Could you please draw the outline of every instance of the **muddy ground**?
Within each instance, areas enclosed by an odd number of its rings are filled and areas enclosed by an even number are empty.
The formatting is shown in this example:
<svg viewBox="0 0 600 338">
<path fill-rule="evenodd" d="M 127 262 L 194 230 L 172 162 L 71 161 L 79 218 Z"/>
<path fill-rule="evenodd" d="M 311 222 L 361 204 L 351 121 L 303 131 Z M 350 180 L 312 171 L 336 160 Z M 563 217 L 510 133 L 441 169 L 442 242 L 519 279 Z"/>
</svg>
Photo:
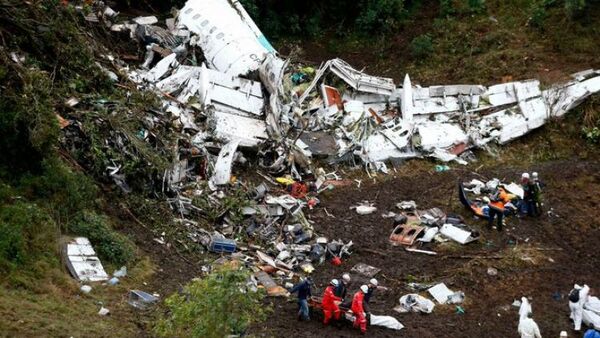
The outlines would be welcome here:
<svg viewBox="0 0 600 338">
<path fill-rule="evenodd" d="M 364 180 L 358 189 L 356 181 L 345 187 L 339 187 L 322 197 L 322 207 L 309 215 L 317 232 L 331 238 L 353 239 L 356 251 L 340 266 L 335 267 L 328 263 L 319 266 L 314 274 L 317 292 L 321 293 L 329 279 L 339 277 L 357 263 L 363 262 L 382 269 L 376 277 L 389 291 L 378 291 L 371 304 L 372 313 L 393 315 L 406 327 L 400 332 L 378 328 L 370 328 L 367 335 L 373 337 L 517 337 L 518 309 L 511 306 L 512 301 L 526 295 L 531 300 L 535 319 L 539 324 L 543 336 L 556 337 L 562 329 L 575 336 L 568 318 L 568 303 L 566 296 L 573 283 L 586 283 L 598 287 L 600 256 L 597 251 L 600 240 L 598 213 L 600 178 L 598 162 L 559 161 L 546 163 L 534 168 L 504 168 L 500 170 L 475 173 L 470 168 L 458 167 L 448 172 L 436 173 L 432 170 L 406 171 L 374 183 Z M 461 179 L 498 177 L 517 180 L 523 170 L 538 171 L 547 185 L 545 195 L 546 213 L 540 218 L 509 218 L 507 229 L 501 233 L 486 228 L 484 221 L 475 219 L 460 205 L 457 196 L 456 183 Z M 391 220 L 382 218 L 381 213 L 396 211 L 395 204 L 403 200 L 415 200 L 420 208 L 440 207 L 448 213 L 458 213 L 464 216 L 468 224 L 481 231 L 482 237 L 478 242 L 462 246 L 453 244 L 431 245 L 429 249 L 439 252 L 437 257 L 407 252 L 400 247 L 392 247 L 387 241 L 393 226 Z M 268 321 L 254 332 L 262 336 L 286 337 L 351 337 L 360 334 L 349 326 L 341 328 L 323 327 L 320 314 L 315 314 L 310 322 L 297 322 L 296 317 L 296 304 L 294 300 L 273 299 L 274 312 Z M 453 290 L 462 290 L 466 295 L 463 314 L 457 314 L 454 305 L 437 305 L 432 314 L 398 314 L 392 310 L 402 295 L 411 292 L 405 284 L 412 282 L 444 282 Z M 375 201 L 378 211 L 370 215 L 360 216 L 348 208 L 363 200 Z M 502 259 L 470 258 L 456 257 L 456 256 L 502 256 Z M 359 276 L 354 274 L 353 293 L 360 285 Z M 497 277 L 486 274 L 489 267 L 498 269 Z M 327 210 L 333 217 L 327 216 L 323 208 Z"/>
</svg>

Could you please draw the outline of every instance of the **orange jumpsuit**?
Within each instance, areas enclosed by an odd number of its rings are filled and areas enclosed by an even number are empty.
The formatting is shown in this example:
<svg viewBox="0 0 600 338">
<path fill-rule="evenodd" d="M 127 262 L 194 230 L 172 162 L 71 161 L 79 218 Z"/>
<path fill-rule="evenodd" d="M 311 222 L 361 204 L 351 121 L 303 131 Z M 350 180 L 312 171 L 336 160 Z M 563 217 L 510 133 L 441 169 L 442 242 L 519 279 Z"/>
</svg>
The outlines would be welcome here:
<svg viewBox="0 0 600 338">
<path fill-rule="evenodd" d="M 338 304 L 335 302 L 340 302 L 341 298 L 335 296 L 334 291 L 334 286 L 330 285 L 325 290 L 322 301 L 322 305 L 324 316 L 324 324 L 328 324 L 332 317 L 336 320 L 340 320 L 340 315 L 341 313 Z"/>
<path fill-rule="evenodd" d="M 364 299 L 364 293 L 361 291 L 359 291 L 354 294 L 351 309 L 355 317 L 354 326 L 360 328 L 361 332 L 366 333 L 366 329 L 367 323 L 366 319 L 363 305 Z"/>
</svg>

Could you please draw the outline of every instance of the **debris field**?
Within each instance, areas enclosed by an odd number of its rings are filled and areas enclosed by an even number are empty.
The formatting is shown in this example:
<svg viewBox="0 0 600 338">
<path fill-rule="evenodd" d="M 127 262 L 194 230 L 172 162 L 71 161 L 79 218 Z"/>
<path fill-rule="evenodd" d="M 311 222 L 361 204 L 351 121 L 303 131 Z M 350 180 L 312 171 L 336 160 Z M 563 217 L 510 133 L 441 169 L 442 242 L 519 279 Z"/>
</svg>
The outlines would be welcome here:
<svg viewBox="0 0 600 338">
<path fill-rule="evenodd" d="M 97 6 L 88 21 L 103 21 L 114 34 L 127 35 L 146 49 L 143 64 L 129 64 L 107 53 L 103 69 L 112 79 L 158 95 L 162 109 L 146 112 L 144 127 L 133 136 L 113 132 L 105 141 L 107 152 L 120 152 L 135 157 L 128 146 L 142 141 L 152 145 L 160 156 L 172 156 L 167 169 L 152 178 L 156 195 L 171 207 L 188 239 L 203 250 L 221 255 L 211 266 L 202 267 L 203 273 L 228 260 L 242 261 L 253 269 L 252 285 L 264 288 L 275 309 L 265 326 L 252 328 L 259 334 L 279 336 L 351 336 L 359 333 L 349 328 L 342 333 L 315 320 L 297 325 L 293 319 L 297 308 L 287 292 L 299 277 L 313 275 L 316 282 L 315 294 L 320 294 L 330 279 L 351 271 L 353 277 L 352 292 L 374 275 L 386 289 L 377 292 L 371 307 L 375 315 L 393 316 L 402 323 L 394 327 L 407 336 L 514 336 L 519 312 L 512 302 L 527 296 L 544 334 L 555 334 L 570 327 L 565 299 L 571 285 L 582 280 L 591 283 L 597 265 L 595 251 L 597 221 L 583 216 L 580 205 L 584 195 L 564 196 L 569 181 L 588 177 L 587 185 L 599 186 L 598 163 L 551 162 L 535 168 L 548 185 L 544 214 L 539 218 L 509 217 L 503 234 L 493 231 L 460 204 L 457 182 L 505 177 L 507 186 L 529 167 L 474 174 L 465 165 L 476 160 L 472 149 L 504 145 L 569 112 L 600 89 L 600 70 L 586 70 L 573 74 L 570 81 L 543 88 L 536 79 L 485 86 L 481 84 L 414 86 L 408 74 L 400 87 L 392 79 L 368 75 L 338 58 L 313 66 L 281 58 L 239 3 L 225 0 L 189 0 L 174 18 L 161 22 L 154 16 L 123 19 L 108 7 Z M 393 173 L 405 159 L 429 157 L 458 166 L 437 165 L 435 172 Z M 65 148 L 76 149 L 86 133 L 76 119 L 61 116 Z M 126 194 L 131 192 L 129 177 L 121 172 L 126 163 L 112 157 L 107 161 L 105 175 Z M 157 302 L 157 297 L 139 290 L 131 290 L 130 305 L 143 309 Z M 364 181 L 344 177 L 345 170 L 328 170 L 333 166 L 364 171 Z M 369 336 L 397 336 L 397 332 L 373 326 Z M 85 238 L 77 239 L 97 265 L 102 266 Z M 424 311 L 399 306 L 414 298 L 422 301 Z M 151 245 L 163 246 L 167 242 L 162 236 L 152 236 Z M 251 177 L 238 176 L 241 167 L 253 170 Z M 377 184 L 370 181 L 373 175 L 390 175 Z M 360 272 L 356 265 L 374 267 L 372 273 Z M 71 98 L 68 106 L 87 105 Z M 109 275 L 100 270 L 98 279 L 107 280 Z M 80 280 L 86 272 L 72 272 Z M 211 222 L 207 228 L 200 218 Z"/>
</svg>

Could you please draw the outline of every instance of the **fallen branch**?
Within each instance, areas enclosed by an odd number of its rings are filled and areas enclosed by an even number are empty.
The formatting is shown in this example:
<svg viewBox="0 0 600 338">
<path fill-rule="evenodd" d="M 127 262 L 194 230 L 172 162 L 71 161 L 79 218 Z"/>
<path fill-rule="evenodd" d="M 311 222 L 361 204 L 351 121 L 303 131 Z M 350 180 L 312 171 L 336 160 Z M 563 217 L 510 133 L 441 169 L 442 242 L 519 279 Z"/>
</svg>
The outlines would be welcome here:
<svg viewBox="0 0 600 338">
<path fill-rule="evenodd" d="M 424 250 L 409 248 L 408 247 L 404 249 L 409 252 L 421 253 L 429 255 L 437 255 L 437 253 L 433 251 Z"/>
<path fill-rule="evenodd" d="M 363 248 L 361 248 L 357 251 L 360 251 L 374 254 L 379 255 L 385 257 L 389 256 L 386 253 L 379 251 L 371 249 Z"/>
<path fill-rule="evenodd" d="M 501 256 L 496 255 L 492 256 L 476 255 L 455 255 L 451 256 L 443 256 L 443 258 L 462 259 L 502 259 L 505 257 L 500 255 Z"/>
</svg>

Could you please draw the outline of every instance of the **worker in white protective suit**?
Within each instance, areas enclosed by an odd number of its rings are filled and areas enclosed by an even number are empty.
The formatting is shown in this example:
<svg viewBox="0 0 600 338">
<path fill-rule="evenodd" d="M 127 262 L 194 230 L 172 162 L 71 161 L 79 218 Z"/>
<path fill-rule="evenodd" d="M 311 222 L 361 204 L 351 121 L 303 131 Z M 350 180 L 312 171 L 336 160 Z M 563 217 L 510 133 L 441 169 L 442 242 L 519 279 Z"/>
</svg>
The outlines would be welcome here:
<svg viewBox="0 0 600 338">
<path fill-rule="evenodd" d="M 533 319 L 532 312 L 528 312 L 525 319 L 524 317 L 519 321 L 518 332 L 521 338 L 541 338 L 541 334 L 539 328 L 537 324 Z"/>
<path fill-rule="evenodd" d="M 583 315 L 583 307 L 587 300 L 589 292 L 589 286 L 585 285 L 582 287 L 576 284 L 569 294 L 569 307 L 571 312 L 570 317 L 574 323 L 574 331 L 581 331 L 581 326 Z"/>
</svg>

